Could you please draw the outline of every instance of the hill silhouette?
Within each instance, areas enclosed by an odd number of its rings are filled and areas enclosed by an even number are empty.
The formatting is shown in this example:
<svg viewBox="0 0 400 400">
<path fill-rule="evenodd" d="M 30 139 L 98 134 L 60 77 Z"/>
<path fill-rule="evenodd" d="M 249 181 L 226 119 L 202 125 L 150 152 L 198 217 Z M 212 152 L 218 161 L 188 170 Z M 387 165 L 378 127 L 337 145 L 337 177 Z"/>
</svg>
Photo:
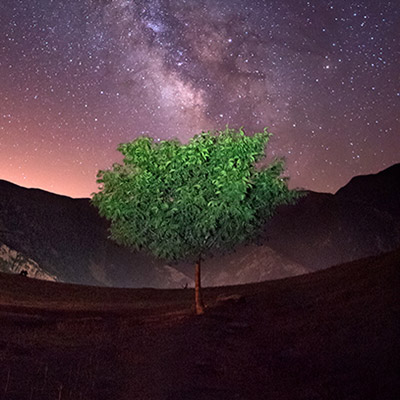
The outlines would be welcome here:
<svg viewBox="0 0 400 400">
<path fill-rule="evenodd" d="M 206 259 L 203 268 L 204 285 L 216 286 L 282 278 L 306 273 L 333 265 L 392 250 L 400 245 L 400 192 L 399 187 L 400 163 L 376 174 L 354 178 L 335 194 L 310 192 L 295 205 L 281 207 L 273 218 L 265 225 L 264 230 L 255 243 L 238 246 L 235 252 Z M 0 180 L 0 244 L 18 254 L 19 259 L 29 259 L 31 263 L 37 263 L 43 271 L 61 281 L 84 284 L 125 287 L 184 287 L 187 283 L 191 286 L 193 265 L 185 263 L 168 265 L 141 252 L 131 252 L 108 239 L 108 222 L 98 216 L 96 209 L 90 205 L 89 199 L 73 199 L 36 189 L 28 189 Z M 16 270 L 11 266 L 3 265 L 2 270 Z"/>
<path fill-rule="evenodd" d="M 23 399 L 136 399 L 192 399 L 223 400 L 236 398 L 244 400 L 267 399 L 329 399 L 356 400 L 377 399 L 394 400 L 399 398 L 400 378 L 397 368 L 399 360 L 399 282 L 400 249 L 387 254 L 356 261 L 298 277 L 247 285 L 205 289 L 205 298 L 208 308 L 204 316 L 195 316 L 191 309 L 193 293 L 192 289 L 172 290 L 103 288 L 40 281 L 9 274 L 0 274 L 0 386 L 3 400 Z"/>
<path fill-rule="evenodd" d="M 156 279 L 154 264 L 152 259 L 143 254 L 133 254 L 108 239 L 108 222 L 99 217 L 96 209 L 90 205 L 89 199 L 72 199 L 68 197 L 57 195 L 38 189 L 26 189 L 5 181 L 0 181 L 0 241 L 12 249 L 34 260 L 42 268 L 62 281 L 76 283 L 124 286 L 127 281 L 132 286 L 145 286 Z M 132 258 L 134 265 L 132 269 Z"/>
<path fill-rule="evenodd" d="M 400 245 L 400 164 L 396 164 L 380 173 L 355 177 L 335 194 L 326 194 L 310 192 L 293 207 L 281 207 L 273 218 L 265 225 L 264 232 L 260 240 L 277 252 L 302 265 L 315 270 L 395 249 Z"/>
</svg>

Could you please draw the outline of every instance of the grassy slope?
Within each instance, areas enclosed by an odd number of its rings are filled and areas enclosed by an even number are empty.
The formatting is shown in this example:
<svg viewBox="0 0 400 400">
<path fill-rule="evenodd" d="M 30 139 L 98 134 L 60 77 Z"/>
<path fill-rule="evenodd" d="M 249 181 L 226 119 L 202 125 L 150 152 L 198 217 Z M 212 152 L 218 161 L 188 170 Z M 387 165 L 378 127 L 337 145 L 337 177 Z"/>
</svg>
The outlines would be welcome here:
<svg viewBox="0 0 400 400">
<path fill-rule="evenodd" d="M 135 290 L 98 288 L 37 281 L 18 276 L 0 275 L 0 398 L 5 400 L 28 399 L 136 399 L 275 399 L 398 399 L 400 376 L 395 374 L 399 351 L 399 297 L 400 251 L 381 256 L 365 259 L 304 276 L 243 286 L 207 289 L 204 294 L 209 307 L 205 316 L 197 317 L 191 313 L 192 290 Z M 242 294 L 242 301 L 216 301 L 219 295 Z"/>
</svg>

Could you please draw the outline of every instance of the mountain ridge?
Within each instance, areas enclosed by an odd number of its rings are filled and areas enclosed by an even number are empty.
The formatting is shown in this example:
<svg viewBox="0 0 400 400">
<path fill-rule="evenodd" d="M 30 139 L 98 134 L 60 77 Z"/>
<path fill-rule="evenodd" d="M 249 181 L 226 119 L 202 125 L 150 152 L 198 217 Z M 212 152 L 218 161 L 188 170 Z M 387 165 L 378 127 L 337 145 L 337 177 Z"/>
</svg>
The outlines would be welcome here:
<svg viewBox="0 0 400 400">
<path fill-rule="evenodd" d="M 345 186 L 334 194 L 310 192 L 295 205 L 279 207 L 272 219 L 266 223 L 262 232 L 253 243 L 239 245 L 233 253 L 217 255 L 206 260 L 202 266 L 205 285 L 215 285 L 239 283 L 297 275 L 366 256 L 392 250 L 400 243 L 400 208 L 398 175 L 400 170 L 400 163 L 395 165 L 379 173 L 354 178 Z M 50 274 L 62 281 L 106 286 L 137 287 L 149 286 L 160 287 L 182 287 L 193 284 L 192 273 L 193 266 L 187 263 L 166 263 L 141 252 L 131 252 L 110 240 L 107 233 L 108 222 L 101 218 L 88 199 L 74 199 L 37 189 L 28 189 L 0 179 L 0 242 L 34 261 Z"/>
</svg>

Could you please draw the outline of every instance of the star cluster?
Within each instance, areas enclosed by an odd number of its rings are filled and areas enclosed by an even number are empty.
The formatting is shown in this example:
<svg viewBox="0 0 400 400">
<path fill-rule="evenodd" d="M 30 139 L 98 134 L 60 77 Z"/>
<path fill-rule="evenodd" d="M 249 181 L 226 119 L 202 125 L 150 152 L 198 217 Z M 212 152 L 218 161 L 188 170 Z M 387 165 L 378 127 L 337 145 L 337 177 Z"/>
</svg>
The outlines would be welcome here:
<svg viewBox="0 0 400 400">
<path fill-rule="evenodd" d="M 286 156 L 291 185 L 321 191 L 334 192 L 354 175 L 376 172 L 400 160 L 400 6 L 397 1 L 259 0 L 69 0 L 3 0 L 0 4 L 0 178 L 31 187 L 37 187 L 75 197 L 89 196 L 96 188 L 96 172 L 121 159 L 115 149 L 119 143 L 129 141 L 140 135 L 149 135 L 161 140 L 176 137 L 183 141 L 202 131 L 244 126 L 249 134 L 267 127 L 274 133 L 268 152 L 269 157 Z"/>
</svg>

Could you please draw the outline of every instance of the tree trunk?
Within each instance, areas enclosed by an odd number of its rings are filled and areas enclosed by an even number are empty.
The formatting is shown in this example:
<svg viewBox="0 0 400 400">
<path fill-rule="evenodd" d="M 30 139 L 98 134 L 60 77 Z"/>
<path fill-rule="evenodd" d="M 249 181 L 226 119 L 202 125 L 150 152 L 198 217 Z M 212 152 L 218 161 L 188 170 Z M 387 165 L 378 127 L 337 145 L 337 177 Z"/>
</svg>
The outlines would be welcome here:
<svg viewBox="0 0 400 400">
<path fill-rule="evenodd" d="M 196 261 L 195 270 L 195 303 L 196 315 L 200 315 L 204 313 L 204 306 L 202 298 L 201 281 L 201 258 L 200 256 L 197 262 Z"/>
</svg>

